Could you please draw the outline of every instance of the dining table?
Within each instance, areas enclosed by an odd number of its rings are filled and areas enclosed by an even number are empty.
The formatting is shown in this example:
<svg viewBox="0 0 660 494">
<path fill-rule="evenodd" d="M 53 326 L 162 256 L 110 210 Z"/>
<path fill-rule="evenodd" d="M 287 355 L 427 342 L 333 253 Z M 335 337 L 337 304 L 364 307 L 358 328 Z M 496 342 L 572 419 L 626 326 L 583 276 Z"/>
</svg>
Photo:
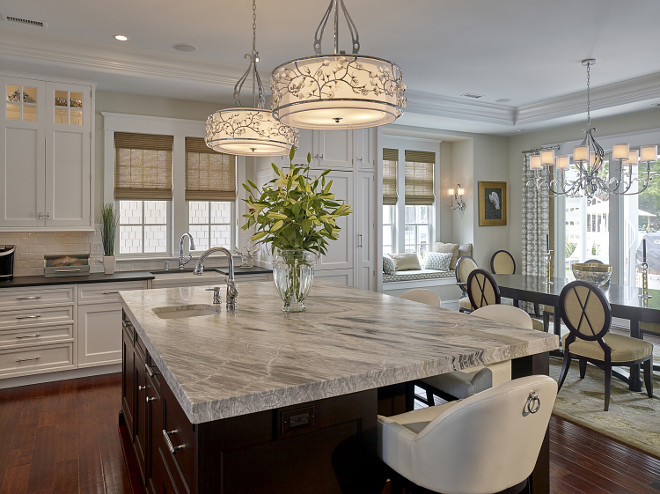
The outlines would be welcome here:
<svg viewBox="0 0 660 494">
<path fill-rule="evenodd" d="M 493 276 L 499 287 L 501 296 L 512 298 L 516 306 L 522 301 L 554 307 L 553 333 L 561 337 L 561 312 L 559 302 L 562 289 L 573 280 L 555 277 L 551 277 L 548 284 L 545 276 L 514 274 L 498 274 Z M 599 287 L 610 304 L 612 317 L 628 320 L 629 324 L 630 336 L 642 339 L 642 333 L 640 329 L 640 322 L 660 323 L 660 290 L 648 290 L 649 299 L 642 297 L 642 288 L 613 284 Z M 630 391 L 641 391 L 640 365 L 633 365 L 627 378 L 617 373 L 618 377 L 622 377 L 627 381 Z"/>
</svg>

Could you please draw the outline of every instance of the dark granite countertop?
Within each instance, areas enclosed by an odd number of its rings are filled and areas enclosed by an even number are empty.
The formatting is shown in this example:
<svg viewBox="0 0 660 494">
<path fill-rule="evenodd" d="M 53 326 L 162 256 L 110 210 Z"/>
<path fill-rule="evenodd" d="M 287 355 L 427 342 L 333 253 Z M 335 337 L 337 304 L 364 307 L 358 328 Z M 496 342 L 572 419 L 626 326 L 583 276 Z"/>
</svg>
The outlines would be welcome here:
<svg viewBox="0 0 660 494">
<path fill-rule="evenodd" d="M 155 277 L 152 273 L 145 271 L 129 271 L 125 272 L 117 272 L 111 275 L 107 275 L 103 273 L 91 273 L 85 276 L 64 276 L 58 277 L 32 276 L 16 276 L 12 280 L 0 282 L 0 288 L 12 288 L 34 286 L 43 286 L 61 284 L 100 283 L 101 282 L 116 282 L 139 281 L 150 280 Z"/>
</svg>

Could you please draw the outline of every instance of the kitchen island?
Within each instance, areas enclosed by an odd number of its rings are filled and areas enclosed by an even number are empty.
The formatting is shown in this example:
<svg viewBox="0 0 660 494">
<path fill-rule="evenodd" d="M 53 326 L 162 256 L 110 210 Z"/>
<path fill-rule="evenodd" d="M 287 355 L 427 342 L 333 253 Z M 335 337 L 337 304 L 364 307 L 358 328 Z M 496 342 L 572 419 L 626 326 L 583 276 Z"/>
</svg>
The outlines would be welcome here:
<svg viewBox="0 0 660 494">
<path fill-rule="evenodd" d="M 376 415 L 401 412 L 403 383 L 453 370 L 511 360 L 514 377 L 532 373 L 547 373 L 547 353 L 559 346 L 555 335 L 520 329 L 455 312 L 444 311 L 387 295 L 316 281 L 303 314 L 284 314 L 273 282 L 248 282 L 239 285 L 238 313 L 226 313 L 224 304 L 213 306 L 208 286 L 122 292 L 124 314 L 123 417 L 130 430 L 144 482 L 152 492 L 246 493 L 267 492 L 379 492 L 378 463 L 375 458 Z M 543 492 L 547 479 L 535 483 L 534 492 Z M 541 466 L 541 477 L 547 474 L 547 457 Z"/>
</svg>

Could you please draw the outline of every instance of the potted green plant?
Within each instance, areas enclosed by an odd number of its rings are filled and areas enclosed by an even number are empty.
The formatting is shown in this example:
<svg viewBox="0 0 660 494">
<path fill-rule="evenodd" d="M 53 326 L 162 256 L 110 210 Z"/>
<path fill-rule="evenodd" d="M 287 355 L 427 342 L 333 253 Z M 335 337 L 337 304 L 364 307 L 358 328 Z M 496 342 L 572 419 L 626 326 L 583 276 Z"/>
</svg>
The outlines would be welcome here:
<svg viewBox="0 0 660 494">
<path fill-rule="evenodd" d="M 289 154 L 290 166 L 287 174 L 273 163 L 272 167 L 278 177 L 259 188 L 250 180 L 242 186 L 248 191 L 246 221 L 242 229 L 254 228 L 255 233 L 251 238 L 255 243 L 269 244 L 274 255 L 273 266 L 274 281 L 284 304 L 282 310 L 288 312 L 305 311 L 304 301 L 313 283 L 313 271 L 317 255 L 325 254 L 329 240 L 338 240 L 340 229 L 335 220 L 352 212 L 349 204 L 335 199 L 331 191 L 332 181 L 325 178 L 331 170 L 325 170 L 316 177 L 310 176 L 311 155 L 307 154 L 307 165 L 296 165 L 292 163 L 295 151 L 293 146 Z"/>
<path fill-rule="evenodd" d="M 103 206 L 101 213 L 101 235 L 104 253 L 103 261 L 105 274 L 113 274 L 115 269 L 115 257 L 114 252 L 115 238 L 118 221 L 118 217 L 112 203 L 108 203 Z"/>
</svg>

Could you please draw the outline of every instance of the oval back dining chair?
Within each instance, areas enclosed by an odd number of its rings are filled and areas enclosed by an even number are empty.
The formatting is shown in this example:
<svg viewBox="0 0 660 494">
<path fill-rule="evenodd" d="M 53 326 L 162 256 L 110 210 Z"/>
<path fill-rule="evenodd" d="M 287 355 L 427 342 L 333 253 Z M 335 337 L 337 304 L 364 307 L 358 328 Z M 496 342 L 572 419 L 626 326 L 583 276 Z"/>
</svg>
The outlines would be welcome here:
<svg viewBox="0 0 660 494">
<path fill-rule="evenodd" d="M 420 288 L 416 289 L 412 289 L 405 292 L 399 296 L 401 298 L 421 303 L 438 308 L 442 307 L 441 306 L 441 300 L 438 295 L 434 292 L 427 289 Z"/>
<path fill-rule="evenodd" d="M 501 297 L 499 288 L 493 276 L 487 271 L 483 269 L 477 268 L 470 272 L 467 279 L 466 290 L 473 310 L 486 305 L 501 304 Z"/>
<path fill-rule="evenodd" d="M 585 377 L 587 363 L 591 363 L 605 371 L 605 386 L 604 411 L 608 410 L 610 401 L 612 366 L 625 366 L 643 364 L 645 385 L 649 397 L 653 397 L 653 380 L 652 376 L 653 358 L 653 344 L 633 337 L 609 333 L 612 318 L 610 304 L 601 290 L 587 282 L 578 280 L 568 284 L 562 289 L 559 302 L 563 321 L 570 331 L 563 339 L 564 357 L 559 382 L 559 389 L 561 389 L 569 369 L 572 358 L 579 359 L 580 379 Z"/>
<path fill-rule="evenodd" d="M 533 375 L 509 381 L 461 400 L 433 407 L 420 409 L 389 417 L 378 416 L 378 453 L 383 462 L 390 468 L 391 494 L 423 492 L 439 492 L 447 494 L 484 494 L 512 489 L 506 492 L 519 492 L 528 486 L 528 479 L 534 468 L 544 440 L 557 393 L 557 383 L 546 375 Z"/>
<path fill-rule="evenodd" d="M 470 314 L 473 316 L 477 316 L 499 322 L 503 322 L 513 326 L 528 329 L 533 329 L 533 321 L 530 315 L 520 308 L 508 305 L 498 304 L 491 305 L 485 305 L 477 309 Z"/>
<path fill-rule="evenodd" d="M 461 294 L 459 300 L 459 312 L 471 312 L 472 308 L 470 301 L 467 295 L 466 286 L 467 278 L 471 271 L 478 268 L 476 261 L 471 256 L 465 256 L 458 259 L 455 270 L 455 274 L 458 286 L 461 290 Z"/>
<path fill-rule="evenodd" d="M 490 262 L 491 272 L 494 274 L 515 274 L 516 270 L 516 264 L 512 254 L 505 250 L 497 250 L 492 256 Z"/>
</svg>

